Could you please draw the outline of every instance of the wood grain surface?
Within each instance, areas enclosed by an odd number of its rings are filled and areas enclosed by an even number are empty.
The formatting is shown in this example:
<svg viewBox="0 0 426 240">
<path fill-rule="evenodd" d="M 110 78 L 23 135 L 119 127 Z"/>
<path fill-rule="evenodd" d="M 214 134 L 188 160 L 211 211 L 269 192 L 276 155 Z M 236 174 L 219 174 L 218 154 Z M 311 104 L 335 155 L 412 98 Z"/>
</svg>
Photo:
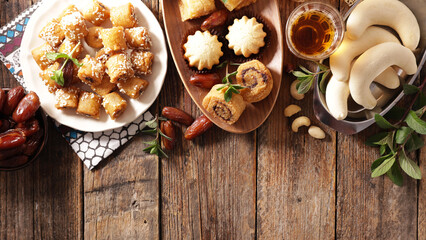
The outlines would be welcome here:
<svg viewBox="0 0 426 240">
<path fill-rule="evenodd" d="M 289 87 L 294 78 L 288 74 L 284 74 L 276 105 L 267 121 L 256 131 L 242 135 L 232 134 L 215 127 L 193 141 L 185 141 L 183 137 L 184 127 L 178 126 L 178 142 L 173 150 L 169 152 L 170 159 L 160 159 L 142 152 L 144 144 L 150 137 L 139 135 L 93 171 L 88 171 L 56 129 L 51 126 L 49 130 L 49 141 L 40 158 L 27 168 L 14 172 L 0 172 L 0 239 L 225 239 L 426 239 L 426 180 L 416 181 L 406 178 L 403 188 L 395 186 L 386 178 L 370 179 L 370 164 L 377 156 L 377 150 L 364 145 L 365 139 L 379 129 L 372 127 L 356 136 L 346 136 L 330 130 L 315 119 L 312 109 L 312 95 L 308 94 L 303 101 L 295 101 L 289 97 Z M 165 84 L 158 100 L 149 110 L 154 114 L 165 106 L 179 107 L 196 117 L 202 114 L 182 85 L 173 61 L 169 61 Z M 308 135 L 306 129 L 297 134 L 290 132 L 291 119 L 284 118 L 283 109 L 292 102 L 302 106 L 303 114 L 311 118 L 314 124 L 326 129 L 327 137 L 324 141 L 315 140 Z M 14 19 L 17 15 L 35 2 L 24 0 L 0 0 L 0 27 Z M 0 63 L 0 87 L 12 87 L 18 85 L 5 67 Z M 282 25 L 292 9 L 299 4 L 291 0 L 279 1 Z M 159 0 L 143 0 L 154 13 L 162 25 L 162 10 Z M 412 157 L 418 160 L 424 175 L 426 166 L 426 151 L 424 147 Z M 295 64 L 303 63 L 292 56 L 285 46 L 283 62 Z M 348 8 L 343 0 L 323 0 L 345 12 Z"/>
</svg>

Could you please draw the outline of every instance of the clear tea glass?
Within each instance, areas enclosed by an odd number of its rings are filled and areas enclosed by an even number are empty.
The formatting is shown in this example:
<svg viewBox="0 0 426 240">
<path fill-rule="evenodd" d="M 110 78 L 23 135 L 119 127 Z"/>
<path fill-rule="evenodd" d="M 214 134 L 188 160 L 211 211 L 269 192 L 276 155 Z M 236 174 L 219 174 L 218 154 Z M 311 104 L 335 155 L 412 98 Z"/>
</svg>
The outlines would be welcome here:
<svg viewBox="0 0 426 240">
<path fill-rule="evenodd" d="M 344 33 L 344 22 L 339 12 L 333 7 L 327 4 L 318 2 L 310 2 L 298 6 L 290 15 L 287 21 L 285 32 L 287 45 L 292 53 L 296 56 L 303 59 L 318 61 L 327 58 L 337 50 L 343 39 Z"/>
</svg>

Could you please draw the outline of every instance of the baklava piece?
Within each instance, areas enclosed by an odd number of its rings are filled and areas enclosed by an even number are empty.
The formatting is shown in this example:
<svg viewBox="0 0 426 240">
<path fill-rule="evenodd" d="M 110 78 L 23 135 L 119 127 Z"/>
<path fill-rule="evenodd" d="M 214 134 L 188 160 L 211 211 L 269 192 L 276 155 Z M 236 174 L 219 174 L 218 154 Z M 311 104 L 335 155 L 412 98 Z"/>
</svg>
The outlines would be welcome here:
<svg viewBox="0 0 426 240">
<path fill-rule="evenodd" d="M 151 47 L 151 39 L 149 35 L 149 30 L 144 27 L 134 27 L 136 28 L 125 29 L 125 35 L 127 43 L 130 47 L 134 48 L 138 48 L 144 50 L 149 50 Z"/>
<path fill-rule="evenodd" d="M 112 52 L 123 51 L 127 49 L 126 39 L 125 37 L 124 28 L 122 27 L 112 27 L 114 28 L 106 29 L 102 29 L 101 32 L 101 37 L 104 48 L 106 53 Z"/>
<path fill-rule="evenodd" d="M 225 0 L 227 1 L 222 1 L 222 2 L 229 11 L 238 10 L 244 7 L 256 2 L 258 0 Z"/>
<path fill-rule="evenodd" d="M 66 37 L 69 38 L 74 41 L 78 41 L 83 38 L 88 34 L 88 30 L 84 19 L 82 15 L 78 10 L 67 15 L 63 16 L 60 22 L 61 29 L 63 30 Z"/>
<path fill-rule="evenodd" d="M 97 26 L 101 25 L 105 20 L 109 18 L 110 14 L 110 12 L 108 8 L 103 5 L 103 4 L 96 0 L 90 0 L 92 1 L 88 1 L 88 3 L 84 8 L 82 11 L 83 17 L 88 21 Z"/>
<path fill-rule="evenodd" d="M 126 80 L 122 80 L 117 83 L 117 86 L 121 92 L 125 94 L 131 98 L 136 99 L 146 90 L 149 84 L 149 82 L 143 79 L 137 77 L 133 77 L 131 78 Z"/>
<path fill-rule="evenodd" d="M 103 48 L 99 50 L 96 54 L 95 58 L 100 62 L 103 64 L 107 63 L 106 62 L 113 53 L 111 52 L 106 52 L 105 48 Z"/>
<path fill-rule="evenodd" d="M 124 80 L 134 75 L 134 71 L 132 67 L 132 64 L 129 57 L 124 53 L 119 53 L 121 54 L 116 54 L 111 56 L 107 61 L 106 64 L 105 64 L 108 70 L 108 74 L 112 83 L 115 83 L 120 80 Z"/>
<path fill-rule="evenodd" d="M 48 59 L 46 56 L 46 54 L 51 52 L 55 52 L 55 51 L 52 47 L 52 46 L 47 43 L 44 43 L 44 44 L 36 48 L 31 51 L 33 58 L 36 62 L 40 68 L 42 70 L 44 70 L 49 66 L 51 65 L 56 61 Z"/>
<path fill-rule="evenodd" d="M 112 92 L 117 88 L 116 84 L 110 82 L 110 79 L 108 75 L 106 74 L 105 74 L 100 84 L 95 86 L 93 84 L 91 87 L 92 90 L 96 93 L 101 96 L 104 96 Z"/>
<path fill-rule="evenodd" d="M 58 70 L 60 66 L 61 65 L 57 62 L 55 62 L 55 63 L 51 65 L 46 69 L 44 71 L 40 72 L 39 76 L 40 76 L 43 82 L 47 87 L 49 92 L 51 93 L 55 93 L 60 87 L 51 77 L 53 76 L 53 71 Z"/>
<path fill-rule="evenodd" d="M 39 33 L 39 37 L 44 40 L 51 46 L 54 48 L 56 48 L 61 44 L 65 37 L 65 35 L 60 26 L 60 24 L 57 19 L 53 19 L 47 23 Z"/>
<path fill-rule="evenodd" d="M 216 9 L 215 2 L 214 0 L 179 0 L 179 5 L 181 16 L 182 21 L 186 21 L 186 20 L 198 18 L 209 14 L 215 10 Z"/>
<path fill-rule="evenodd" d="M 76 108 L 78 107 L 79 97 L 79 90 L 76 88 L 71 87 L 69 88 L 58 89 L 55 93 L 55 102 L 56 100 L 55 107 L 58 109 L 72 108 Z"/>
<path fill-rule="evenodd" d="M 72 57 L 73 58 L 78 58 L 82 52 L 83 51 L 83 47 L 81 43 L 82 42 L 72 40 L 69 38 L 65 38 L 65 39 L 60 46 L 58 50 L 59 53 L 64 53 Z M 71 55 L 71 53 L 74 49 L 75 48 L 76 48 L 74 52 Z"/>
<path fill-rule="evenodd" d="M 209 31 L 195 31 L 197 32 L 193 35 L 188 36 L 187 41 L 183 46 L 185 52 L 184 57 L 188 60 L 190 67 L 195 67 L 199 70 L 207 69 L 211 70 L 214 65 L 219 63 L 221 55 L 223 57 L 223 52 L 221 51 L 222 43 L 218 41 L 218 37 L 215 35 L 211 35 Z"/>
<path fill-rule="evenodd" d="M 120 26 L 126 28 L 131 28 L 136 26 L 137 24 L 137 20 L 135 16 L 135 12 L 134 7 L 131 3 L 128 3 L 119 7 L 111 8 L 110 13 L 110 19 L 114 27 Z"/>
<path fill-rule="evenodd" d="M 90 47 L 95 48 L 101 48 L 103 47 L 103 43 L 101 37 L 100 38 L 100 33 L 103 28 L 95 26 L 88 29 L 88 34 L 85 38 L 86 42 Z"/>
<path fill-rule="evenodd" d="M 105 109 L 106 112 L 110 117 L 113 121 L 117 118 L 126 110 L 127 106 L 127 101 L 120 96 L 117 92 L 113 92 L 103 96 L 103 100 L 102 104 Z"/>
<path fill-rule="evenodd" d="M 102 100 L 100 96 L 96 95 L 95 93 L 87 92 L 82 92 L 80 95 L 77 109 L 76 113 L 87 116 L 95 119 L 99 119 L 100 115 L 100 111 L 101 105 Z"/>
<path fill-rule="evenodd" d="M 151 52 L 145 51 L 134 50 L 131 54 L 131 58 L 133 65 L 133 67 L 137 74 L 144 74 L 144 75 L 153 73 L 152 72 L 152 65 L 154 57 L 154 56 Z"/>
<path fill-rule="evenodd" d="M 228 27 L 229 31 L 228 35 L 226 35 L 226 38 L 229 42 L 228 48 L 233 49 L 236 55 L 242 55 L 247 58 L 253 54 L 258 54 L 261 47 L 265 46 L 265 42 L 264 40 L 267 34 L 263 30 L 263 24 L 257 22 L 256 18 L 249 19 L 245 16 L 240 19 L 235 19 L 233 25 Z"/>
<path fill-rule="evenodd" d="M 83 65 L 79 68 L 78 72 L 78 76 L 80 80 L 89 85 L 96 85 L 101 84 L 105 72 L 105 68 L 103 64 L 98 61 L 94 58 L 87 55 L 81 62 Z"/>
</svg>

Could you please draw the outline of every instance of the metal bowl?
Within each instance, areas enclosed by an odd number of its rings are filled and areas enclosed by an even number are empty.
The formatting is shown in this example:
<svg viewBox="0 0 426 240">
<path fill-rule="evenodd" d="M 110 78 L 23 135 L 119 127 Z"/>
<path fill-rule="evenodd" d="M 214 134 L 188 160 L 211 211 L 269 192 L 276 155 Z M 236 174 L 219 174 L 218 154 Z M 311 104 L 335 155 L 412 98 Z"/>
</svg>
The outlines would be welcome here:
<svg viewBox="0 0 426 240">
<path fill-rule="evenodd" d="M 0 167 L 0 171 L 13 171 L 21 169 L 26 167 L 32 163 L 36 159 L 37 159 L 47 142 L 48 138 L 48 121 L 47 116 L 41 108 L 39 108 L 35 114 L 35 118 L 38 120 L 43 132 L 43 136 L 40 144 L 38 147 L 38 149 L 34 155 L 25 163 L 24 164 L 12 167 Z M 6 92 L 10 90 L 10 88 L 4 88 L 2 89 Z"/>
<path fill-rule="evenodd" d="M 374 118 L 375 112 L 383 116 L 389 111 L 401 100 L 404 95 L 401 87 L 395 90 L 386 92 L 378 86 L 374 85 L 374 84 L 370 87 L 377 98 L 383 98 L 380 100 L 385 101 L 383 106 L 376 111 L 369 111 L 356 106 L 351 108 L 354 110 L 348 112 L 348 117 L 343 120 L 336 120 L 329 112 L 325 100 L 325 96 L 319 89 L 319 79 L 317 78 L 315 82 L 313 100 L 314 112 L 317 118 L 323 123 L 339 132 L 349 135 L 358 133 L 370 126 L 375 122 Z M 406 77 L 402 71 L 398 71 L 398 75 L 400 76 L 401 84 L 413 84 L 416 79 L 421 75 L 424 77 L 426 73 L 426 69 L 423 68 L 426 61 L 426 16 L 424 13 L 426 10 L 426 2 L 414 0 L 400 0 L 410 8 L 416 17 L 419 23 L 421 32 L 421 37 L 419 47 L 415 52 L 417 58 L 418 68 L 417 72 L 411 76 Z M 356 6 L 360 1 L 353 5 L 344 16 L 345 21 Z M 348 103 L 349 107 L 352 104 Z"/>
</svg>

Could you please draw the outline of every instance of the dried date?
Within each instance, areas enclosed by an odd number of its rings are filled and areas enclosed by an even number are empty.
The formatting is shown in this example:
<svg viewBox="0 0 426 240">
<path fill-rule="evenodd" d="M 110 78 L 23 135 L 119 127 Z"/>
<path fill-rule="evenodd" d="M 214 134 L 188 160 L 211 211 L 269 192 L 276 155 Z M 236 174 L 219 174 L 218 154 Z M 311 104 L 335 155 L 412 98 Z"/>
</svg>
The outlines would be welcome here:
<svg viewBox="0 0 426 240">
<path fill-rule="evenodd" d="M 18 129 L 24 132 L 25 136 L 28 137 L 33 135 L 39 131 L 40 131 L 40 125 L 38 120 L 34 118 L 32 118 L 25 122 L 19 123 L 16 125 L 16 129 Z"/>
<path fill-rule="evenodd" d="M 40 102 L 39 98 L 35 92 L 31 92 L 25 96 L 19 103 L 14 112 L 12 117 L 14 121 L 18 123 L 27 121 L 29 119 L 34 116 L 36 112 L 40 106 Z"/>
<path fill-rule="evenodd" d="M 10 90 L 9 90 L 7 94 L 5 103 L 4 103 L 2 111 L 4 115 L 10 116 L 13 112 L 21 100 L 25 95 L 25 94 L 24 90 L 22 86 L 19 86 Z"/>
<path fill-rule="evenodd" d="M 209 30 L 216 27 L 221 26 L 225 24 L 227 20 L 229 12 L 226 10 L 224 9 L 213 12 L 203 23 L 202 22 L 201 29 L 204 31 Z"/>
<path fill-rule="evenodd" d="M 22 145 L 26 142 L 26 137 L 24 133 L 20 130 L 12 129 L 0 134 L 0 150 L 4 150 L 13 148 L 18 147 Z"/>
<path fill-rule="evenodd" d="M 171 107 L 164 107 L 162 111 L 162 116 L 169 119 L 170 120 L 189 126 L 194 122 L 194 119 L 187 113 L 179 109 Z"/>
<path fill-rule="evenodd" d="M 214 85 L 222 83 L 221 82 L 221 80 L 218 74 L 214 73 L 202 74 L 197 73 L 193 75 L 192 75 L 189 81 L 192 84 L 198 87 L 204 88 L 207 89 L 211 89 Z"/>
<path fill-rule="evenodd" d="M 162 139 L 163 147 L 168 150 L 172 150 L 174 146 L 176 136 L 175 132 L 175 128 L 172 122 L 169 120 L 170 121 L 161 122 L 161 132 L 171 139 L 172 140 L 166 139 L 168 138 L 162 137 Z"/>
<path fill-rule="evenodd" d="M 205 115 L 202 115 L 194 121 L 192 125 L 189 127 L 188 128 L 185 133 L 185 139 L 189 140 L 193 140 L 195 138 L 199 136 L 205 132 L 209 129 L 214 125 Z"/>
</svg>

